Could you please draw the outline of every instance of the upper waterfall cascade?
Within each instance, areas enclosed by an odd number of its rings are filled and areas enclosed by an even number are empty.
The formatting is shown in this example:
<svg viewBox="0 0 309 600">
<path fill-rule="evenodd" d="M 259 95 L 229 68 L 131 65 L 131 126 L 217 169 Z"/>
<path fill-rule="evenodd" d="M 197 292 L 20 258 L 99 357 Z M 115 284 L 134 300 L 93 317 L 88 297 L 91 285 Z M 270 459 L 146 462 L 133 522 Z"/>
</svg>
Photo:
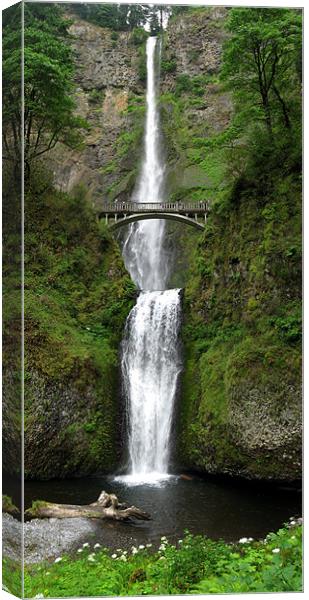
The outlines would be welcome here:
<svg viewBox="0 0 309 600">
<path fill-rule="evenodd" d="M 142 203 L 146 200 L 152 203 L 159 203 L 163 201 L 165 169 L 161 159 L 160 116 L 157 104 L 158 68 L 160 59 L 161 50 L 156 37 L 149 37 L 147 41 L 146 53 L 147 57 L 147 89 L 146 102 L 147 106 L 144 141 L 144 153 L 140 176 L 132 198 L 133 202 Z M 166 289 L 168 277 L 168 262 L 164 250 L 165 221 L 159 219 L 151 221 L 142 221 L 130 226 L 128 234 L 123 247 L 123 255 L 126 266 L 138 288 L 142 290 L 162 290 Z"/>
<path fill-rule="evenodd" d="M 122 373 L 127 405 L 129 448 L 129 474 L 126 479 L 135 483 L 143 481 L 160 481 L 168 476 L 172 419 L 178 379 L 181 368 L 178 338 L 180 319 L 180 290 L 168 290 L 169 262 L 164 247 L 165 221 L 161 219 L 140 221 L 129 226 L 128 233 L 123 245 L 123 254 L 126 266 L 138 288 L 142 290 L 127 320 L 122 347 Z M 144 151 L 141 172 L 132 200 L 137 203 L 147 202 L 158 203 L 163 202 L 165 169 L 162 159 L 160 128 L 160 116 L 157 103 L 157 91 L 159 83 L 160 43 L 156 37 L 149 37 L 147 41 L 147 106 L 144 141 Z"/>
</svg>

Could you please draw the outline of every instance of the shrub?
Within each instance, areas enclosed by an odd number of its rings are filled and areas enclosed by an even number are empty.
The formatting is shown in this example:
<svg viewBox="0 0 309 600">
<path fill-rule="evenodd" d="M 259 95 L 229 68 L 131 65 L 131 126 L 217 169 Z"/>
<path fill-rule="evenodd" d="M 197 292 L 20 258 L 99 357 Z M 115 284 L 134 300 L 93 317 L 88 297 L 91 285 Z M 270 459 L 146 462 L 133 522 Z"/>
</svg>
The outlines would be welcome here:
<svg viewBox="0 0 309 600">
<path fill-rule="evenodd" d="M 145 30 L 145 29 L 141 27 L 137 27 L 132 31 L 131 36 L 131 41 L 135 46 L 139 46 L 145 43 L 146 39 L 148 38 L 148 34 Z"/>
<path fill-rule="evenodd" d="M 176 59 L 172 59 L 168 61 L 161 61 L 161 71 L 163 74 L 166 73 L 173 73 L 175 72 L 177 68 L 177 64 Z"/>
</svg>

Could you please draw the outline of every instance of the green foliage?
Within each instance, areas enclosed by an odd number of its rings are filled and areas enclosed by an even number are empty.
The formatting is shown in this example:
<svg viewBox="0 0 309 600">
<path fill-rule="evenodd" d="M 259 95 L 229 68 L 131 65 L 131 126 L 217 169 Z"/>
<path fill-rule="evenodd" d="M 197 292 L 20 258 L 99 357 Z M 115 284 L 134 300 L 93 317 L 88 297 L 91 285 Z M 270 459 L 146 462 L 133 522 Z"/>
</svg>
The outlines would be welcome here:
<svg viewBox="0 0 309 600">
<path fill-rule="evenodd" d="M 302 16 L 300 10 L 287 9 L 235 8 L 230 11 L 228 26 L 230 36 L 226 44 L 221 75 L 228 89 L 232 91 L 236 109 L 235 116 L 235 123 L 241 130 L 241 138 L 248 148 L 246 176 L 262 190 L 270 187 L 272 182 L 272 173 L 279 164 L 282 169 L 294 169 L 296 165 L 300 165 L 301 147 L 300 143 L 301 95 L 301 84 L 297 70 L 297 59 L 301 45 L 302 27 Z M 237 157 L 238 149 L 234 145 L 234 152 Z"/>
<path fill-rule="evenodd" d="M 148 35 L 147 31 L 143 28 L 141 27 L 137 27 L 133 29 L 130 39 L 133 45 L 138 46 L 144 44 L 147 39 Z"/>
<path fill-rule="evenodd" d="M 5 591 L 10 593 L 19 598 L 21 598 L 22 594 L 22 567 L 21 562 L 14 561 L 6 557 L 2 557 L 2 586 Z"/>
<path fill-rule="evenodd" d="M 30 166 L 34 160 L 51 149 L 60 141 L 72 148 L 81 144 L 81 129 L 87 126 L 85 121 L 74 115 L 75 104 L 72 97 L 73 87 L 73 65 L 72 52 L 67 40 L 67 28 L 70 23 L 62 17 L 62 8 L 55 4 L 43 6 L 35 3 L 25 5 L 24 64 L 24 99 L 25 103 L 24 122 L 24 158 L 28 177 Z M 4 58 L 3 63 L 4 83 L 4 140 L 8 159 L 19 162 L 20 158 L 21 146 L 20 115 L 20 85 L 18 80 L 20 73 L 20 34 L 15 13 L 12 11 L 12 19 L 7 21 L 4 30 L 3 48 Z"/>
<path fill-rule="evenodd" d="M 301 307 L 297 306 L 295 312 L 287 315 L 283 317 L 276 317 L 270 319 L 270 324 L 274 326 L 278 330 L 283 339 L 292 344 L 301 340 L 302 334 L 302 320 Z"/>
<path fill-rule="evenodd" d="M 72 473 L 82 465 L 87 472 L 112 464 L 114 459 L 115 417 L 115 398 L 117 382 L 118 347 L 126 317 L 134 302 L 135 288 L 125 271 L 118 247 L 104 223 L 97 223 L 95 216 L 86 198 L 86 191 L 79 186 L 71 196 L 53 190 L 45 173 L 37 169 L 32 175 L 28 192 L 25 199 L 27 218 L 25 230 L 25 364 L 26 373 L 38 373 L 40 378 L 54 387 L 55 404 L 61 394 L 61 385 L 74 390 L 81 399 L 88 393 L 86 406 L 76 406 L 77 413 L 71 417 L 80 421 L 77 431 L 70 423 L 59 429 L 58 435 L 53 437 L 54 457 L 61 447 L 62 473 Z M 25 388 L 25 426 L 31 428 L 34 406 L 32 380 L 28 376 Z M 38 456 L 30 468 L 44 477 L 53 467 L 41 452 L 42 458 Z M 51 418 L 52 407 L 47 403 L 43 422 Z M 27 462 L 27 475 L 31 474 Z"/>
<path fill-rule="evenodd" d="M 156 33 L 161 30 L 162 26 L 158 19 L 157 13 L 161 11 L 163 12 L 168 11 L 168 7 L 164 8 L 155 5 L 139 4 L 95 4 L 84 3 L 80 4 L 74 4 L 74 12 L 84 19 L 99 26 L 108 28 L 117 31 L 133 31 L 137 28 L 142 29 L 146 22 L 149 22 L 151 33 Z M 137 45 L 142 42 L 136 41 Z"/>
<path fill-rule="evenodd" d="M 297 591 L 302 591 L 302 540 L 301 526 L 282 529 L 267 536 L 266 541 L 245 541 L 245 543 L 227 544 L 221 541 L 213 541 L 202 536 L 192 536 L 187 532 L 177 546 L 170 544 L 164 536 L 158 551 L 153 553 L 146 548 L 133 548 L 131 552 L 118 551 L 110 556 L 108 550 L 93 550 L 84 548 L 77 560 L 64 556 L 54 564 L 33 565 L 26 568 L 25 579 L 25 590 L 28 598 L 42 593 L 45 597 L 86 596 L 123 596 L 210 593 Z"/>
<path fill-rule="evenodd" d="M 225 560 L 221 561 L 215 574 L 200 582 L 193 591 L 197 593 L 207 594 L 212 593 L 281 592 L 302 591 L 302 556 L 301 529 L 292 530 L 282 529 L 275 534 L 268 534 L 265 547 L 258 543 L 250 544 L 240 548 Z"/>
<path fill-rule="evenodd" d="M 146 82 L 147 76 L 146 54 L 146 50 L 145 43 L 138 48 L 139 53 L 138 66 L 137 65 L 138 70 L 138 74 L 140 81 L 145 82 Z"/>
<path fill-rule="evenodd" d="M 199 75 L 192 77 L 186 74 L 181 74 L 176 77 L 175 95 L 179 98 L 184 92 L 189 94 L 194 97 L 195 96 L 200 97 L 204 95 L 207 85 L 216 81 L 216 77 L 209 75 Z"/>
<path fill-rule="evenodd" d="M 162 60 L 161 63 L 161 71 L 163 74 L 168 73 L 174 73 L 176 70 L 177 66 L 177 62 L 175 58 L 170 59 L 172 60 L 165 61 L 167 60 Z"/>
</svg>

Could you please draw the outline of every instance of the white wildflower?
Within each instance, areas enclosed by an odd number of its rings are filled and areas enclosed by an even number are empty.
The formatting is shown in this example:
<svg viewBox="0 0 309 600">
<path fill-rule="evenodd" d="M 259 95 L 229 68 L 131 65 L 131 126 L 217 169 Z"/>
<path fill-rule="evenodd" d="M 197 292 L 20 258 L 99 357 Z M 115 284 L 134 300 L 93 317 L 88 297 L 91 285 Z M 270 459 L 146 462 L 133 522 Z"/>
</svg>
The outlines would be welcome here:
<svg viewBox="0 0 309 600">
<path fill-rule="evenodd" d="M 184 543 L 183 542 L 183 540 L 181 539 L 177 542 L 180 544 Z"/>
<path fill-rule="evenodd" d="M 101 547 L 101 544 L 99 543 L 97 543 L 94 545 L 94 549 L 97 549 Z"/>
<path fill-rule="evenodd" d="M 117 549 L 116 552 L 121 553 L 122 551 L 122 549 Z"/>
<path fill-rule="evenodd" d="M 57 557 L 54 562 L 57 563 L 61 561 L 63 559 L 61 557 Z"/>
<path fill-rule="evenodd" d="M 165 560 L 167 559 L 163 556 L 162 556 L 158 559 L 161 560 Z"/>
<path fill-rule="evenodd" d="M 84 543 L 83 546 L 83 548 L 85 548 L 89 547 L 89 543 Z"/>
<path fill-rule="evenodd" d="M 161 541 L 166 542 L 167 542 L 167 537 L 166 536 L 162 536 L 161 539 Z"/>
<path fill-rule="evenodd" d="M 40 593 L 39 593 L 35 596 L 34 597 L 34 598 L 39 599 L 44 598 L 44 594 Z"/>
<path fill-rule="evenodd" d="M 45 574 L 46 576 L 50 575 L 50 572 L 46 572 Z"/>
<path fill-rule="evenodd" d="M 113 559 L 117 558 L 117 554 L 114 553 L 111 557 Z"/>
<path fill-rule="evenodd" d="M 146 547 L 143 545 L 139 545 L 139 549 L 142 550 Z"/>
<path fill-rule="evenodd" d="M 296 521 L 295 520 L 291 520 L 290 523 L 290 525 L 296 525 Z"/>
<path fill-rule="evenodd" d="M 80 548 L 76 551 L 79 553 L 83 552 L 83 548 Z"/>
<path fill-rule="evenodd" d="M 160 550 L 164 551 L 166 548 L 167 547 L 163 544 L 162 543 L 159 547 L 159 551 Z"/>
<path fill-rule="evenodd" d="M 132 547 L 132 555 L 134 555 L 138 553 L 138 549 L 136 547 Z"/>
<path fill-rule="evenodd" d="M 293 540 L 297 539 L 296 538 L 295 535 L 291 536 L 292 541 Z"/>
<path fill-rule="evenodd" d="M 243 544 L 248 542 L 248 538 L 244 537 L 244 538 L 239 539 L 239 543 Z"/>
<path fill-rule="evenodd" d="M 249 537 L 248 540 L 250 542 L 254 541 L 252 537 Z"/>
<path fill-rule="evenodd" d="M 151 542 L 150 544 L 149 542 L 147 545 L 146 543 L 146 548 L 151 548 L 152 546 Z"/>
<path fill-rule="evenodd" d="M 94 554 L 90 554 L 88 557 L 88 561 L 93 562 L 95 562 L 95 558 Z"/>
<path fill-rule="evenodd" d="M 271 551 L 275 554 L 276 554 L 280 552 L 280 549 L 278 548 L 276 548 Z"/>
<path fill-rule="evenodd" d="M 121 560 L 125 562 L 127 561 L 127 559 L 125 555 L 124 554 L 120 556 L 119 560 Z"/>
</svg>

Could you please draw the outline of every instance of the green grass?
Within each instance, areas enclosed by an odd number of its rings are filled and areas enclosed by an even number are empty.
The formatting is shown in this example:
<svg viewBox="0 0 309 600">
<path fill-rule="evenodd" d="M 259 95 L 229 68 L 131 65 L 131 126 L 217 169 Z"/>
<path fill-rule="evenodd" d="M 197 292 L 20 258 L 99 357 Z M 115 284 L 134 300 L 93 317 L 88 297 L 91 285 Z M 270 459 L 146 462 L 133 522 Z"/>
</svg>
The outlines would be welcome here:
<svg viewBox="0 0 309 600">
<path fill-rule="evenodd" d="M 21 598 L 22 594 L 22 570 L 21 563 L 12 560 L 4 557 L 2 559 L 2 586 L 4 590 L 20 598 Z"/>
<path fill-rule="evenodd" d="M 86 547 L 76 554 L 76 559 L 66 556 L 58 557 L 54 563 L 45 563 L 27 567 L 25 575 L 25 593 L 29 598 L 41 594 L 45 597 L 86 596 L 116 596 L 209 593 L 302 591 L 302 533 L 300 525 L 282 527 L 277 533 L 270 533 L 264 541 L 244 540 L 235 544 L 227 544 L 222 541 L 214 541 L 201 536 L 193 536 L 188 533 L 175 546 L 162 537 L 159 549 L 141 547 L 132 549 L 128 552 L 118 551 L 113 553 L 105 549 Z"/>
</svg>

